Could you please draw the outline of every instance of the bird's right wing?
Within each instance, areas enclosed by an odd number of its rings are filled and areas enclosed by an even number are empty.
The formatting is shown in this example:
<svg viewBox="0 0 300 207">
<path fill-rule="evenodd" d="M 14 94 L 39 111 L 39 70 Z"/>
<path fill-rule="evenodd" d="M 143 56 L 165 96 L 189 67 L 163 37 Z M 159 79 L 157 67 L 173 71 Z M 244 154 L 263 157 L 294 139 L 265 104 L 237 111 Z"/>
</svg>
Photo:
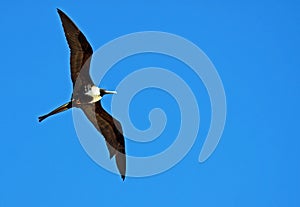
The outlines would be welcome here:
<svg viewBox="0 0 300 207">
<path fill-rule="evenodd" d="M 64 31 L 70 49 L 71 55 L 70 54 L 71 75 L 73 86 L 76 84 L 82 85 L 92 83 L 89 73 L 90 63 L 93 51 L 91 46 L 84 35 L 67 15 L 59 9 L 57 9 L 59 15 L 61 20 Z M 79 80 L 80 82 L 75 83 Z M 80 73 L 80 78 L 79 76 Z"/>
<path fill-rule="evenodd" d="M 104 137 L 110 154 L 110 158 L 115 157 L 117 166 L 123 180 L 125 179 L 126 168 L 126 164 L 125 143 L 121 125 L 119 121 L 114 118 L 103 109 L 100 102 L 97 102 L 93 104 L 86 104 L 79 106 L 83 111 L 87 117 L 96 128 Z"/>
</svg>

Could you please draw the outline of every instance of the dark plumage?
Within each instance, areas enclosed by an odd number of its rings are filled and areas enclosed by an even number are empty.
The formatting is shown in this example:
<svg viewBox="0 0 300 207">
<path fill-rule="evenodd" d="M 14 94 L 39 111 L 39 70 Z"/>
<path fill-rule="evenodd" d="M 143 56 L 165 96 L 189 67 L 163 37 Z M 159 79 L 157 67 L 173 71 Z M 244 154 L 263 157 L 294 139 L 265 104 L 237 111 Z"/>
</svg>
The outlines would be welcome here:
<svg viewBox="0 0 300 207">
<path fill-rule="evenodd" d="M 74 107 L 82 109 L 87 117 L 100 133 L 104 136 L 109 152 L 111 158 L 115 156 L 117 166 L 123 180 L 125 179 L 126 167 L 125 142 L 120 122 L 115 119 L 102 108 L 100 101 L 103 95 L 115 93 L 104 89 L 101 89 L 95 86 L 89 74 L 90 63 L 93 52 L 92 48 L 83 34 L 67 15 L 57 8 L 57 10 L 61 20 L 64 31 L 70 50 L 70 57 L 71 77 L 73 84 L 73 93 L 70 101 L 47 114 L 38 118 L 40 122 L 50 116 Z"/>
</svg>

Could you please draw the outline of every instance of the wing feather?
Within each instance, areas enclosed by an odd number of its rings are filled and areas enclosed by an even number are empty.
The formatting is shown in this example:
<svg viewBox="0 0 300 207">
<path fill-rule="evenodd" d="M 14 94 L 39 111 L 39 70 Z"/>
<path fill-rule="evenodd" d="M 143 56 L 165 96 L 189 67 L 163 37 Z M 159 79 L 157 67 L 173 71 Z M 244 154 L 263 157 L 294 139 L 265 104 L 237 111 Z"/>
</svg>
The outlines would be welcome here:
<svg viewBox="0 0 300 207">
<path fill-rule="evenodd" d="M 74 87 L 75 83 L 81 85 L 92 83 L 89 73 L 90 64 L 91 58 L 93 51 L 91 46 L 82 32 L 78 28 L 74 23 L 65 13 L 58 9 L 57 10 L 60 17 L 66 38 L 70 49 L 70 54 L 71 77 Z M 76 81 L 81 81 L 79 82 L 76 83 Z M 79 76 L 80 73 L 80 78 Z"/>
<path fill-rule="evenodd" d="M 125 142 L 121 125 L 119 121 L 114 118 L 104 110 L 99 101 L 98 103 L 83 105 L 80 107 L 83 111 L 87 117 L 96 128 L 104 137 L 110 154 L 110 158 L 115 157 L 117 166 L 123 180 L 125 179 L 126 169 L 126 163 Z"/>
</svg>

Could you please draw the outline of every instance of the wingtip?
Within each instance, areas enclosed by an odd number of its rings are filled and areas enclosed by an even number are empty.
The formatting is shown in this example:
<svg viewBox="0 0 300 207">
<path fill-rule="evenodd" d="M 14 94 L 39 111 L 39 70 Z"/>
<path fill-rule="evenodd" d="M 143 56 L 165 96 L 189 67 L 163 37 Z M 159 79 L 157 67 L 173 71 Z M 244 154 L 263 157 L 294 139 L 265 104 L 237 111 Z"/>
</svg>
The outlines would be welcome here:
<svg viewBox="0 0 300 207">
<path fill-rule="evenodd" d="M 126 155 L 122 153 L 118 152 L 116 155 L 116 161 L 117 167 L 121 176 L 121 177 L 123 180 L 124 182 L 126 171 Z"/>
<path fill-rule="evenodd" d="M 63 14 L 65 13 L 61 10 L 62 9 L 56 8 L 59 15 Z"/>
</svg>

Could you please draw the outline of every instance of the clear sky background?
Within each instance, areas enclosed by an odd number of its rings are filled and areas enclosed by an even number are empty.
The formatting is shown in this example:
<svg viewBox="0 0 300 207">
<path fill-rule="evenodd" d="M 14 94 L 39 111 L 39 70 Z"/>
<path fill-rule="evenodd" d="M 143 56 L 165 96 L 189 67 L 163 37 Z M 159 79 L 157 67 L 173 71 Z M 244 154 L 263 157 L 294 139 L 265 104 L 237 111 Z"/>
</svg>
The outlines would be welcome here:
<svg viewBox="0 0 300 207">
<path fill-rule="evenodd" d="M 300 59 L 300 4 L 296 1 L 184 1 L 128 1 L 124 2 L 87 0 L 69 1 L 46 0 L 40 1 L 12 1 L 1 2 L 0 24 L 1 28 L 1 67 L 0 83 L 1 98 L 0 179 L 0 206 L 131 206 L 291 206 L 300 206 L 299 194 L 300 190 L 299 91 Z M 144 178 L 127 178 L 124 183 L 119 176 L 105 170 L 92 161 L 80 145 L 73 125 L 72 113 L 69 111 L 51 118 L 40 124 L 36 118 L 68 100 L 71 93 L 71 84 L 69 72 L 69 52 L 56 8 L 62 9 L 73 19 L 89 40 L 95 50 L 109 41 L 128 33 L 151 30 L 169 32 L 182 36 L 193 42 L 207 54 L 214 64 L 223 82 L 227 99 L 227 119 L 224 133 L 218 147 L 211 157 L 204 163 L 198 163 L 198 156 L 209 127 L 210 117 L 209 98 L 202 83 L 191 74 L 182 72 L 181 64 L 173 60 L 159 56 L 137 56 L 116 66 L 122 68 L 122 72 L 118 74 L 114 68 L 103 82 L 104 87 L 113 89 L 124 76 L 138 68 L 156 66 L 174 68 L 174 72 L 185 74 L 185 78 L 197 92 L 197 99 L 201 106 L 201 125 L 200 132 L 192 149 L 180 163 L 162 174 Z M 133 123 L 142 130 L 150 126 L 147 118 L 149 109 L 158 106 L 165 108 L 169 120 L 166 130 L 155 143 L 143 144 L 127 140 L 127 149 L 131 155 L 150 155 L 161 151 L 171 143 L 179 127 L 178 108 L 173 99 L 167 95 L 158 102 L 154 101 L 148 102 L 149 98 L 158 94 L 164 96 L 160 91 L 146 90 L 133 100 L 130 112 Z M 102 103 L 109 112 L 111 97 L 106 97 Z"/>
</svg>

